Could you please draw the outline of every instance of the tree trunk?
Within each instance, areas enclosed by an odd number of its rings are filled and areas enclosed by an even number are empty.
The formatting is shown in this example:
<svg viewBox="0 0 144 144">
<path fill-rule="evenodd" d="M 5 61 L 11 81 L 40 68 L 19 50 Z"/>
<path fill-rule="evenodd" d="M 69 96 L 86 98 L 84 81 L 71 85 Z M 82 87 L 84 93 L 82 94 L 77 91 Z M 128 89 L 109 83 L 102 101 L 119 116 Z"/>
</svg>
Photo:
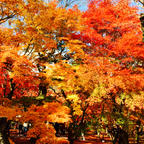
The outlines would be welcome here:
<svg viewBox="0 0 144 144">
<path fill-rule="evenodd" d="M 12 97 L 14 93 L 15 87 L 15 83 L 13 83 L 13 79 L 11 78 L 10 80 L 11 90 L 7 97 L 8 99 L 12 100 Z"/>
<path fill-rule="evenodd" d="M 45 98 L 47 94 L 47 88 L 45 83 L 40 83 L 39 86 L 39 96 L 41 93 L 44 97 Z"/>
<path fill-rule="evenodd" d="M 9 131 L 8 126 L 9 124 L 6 117 L 0 117 L 0 144 L 10 144 L 10 143 L 8 139 L 8 129 Z"/>
<path fill-rule="evenodd" d="M 30 140 L 30 143 L 32 144 L 36 144 L 37 138 L 33 138 L 33 136 Z"/>
<path fill-rule="evenodd" d="M 141 13 L 140 18 L 142 31 L 143 33 L 143 43 L 144 41 L 144 13 Z"/>
<path fill-rule="evenodd" d="M 68 128 L 68 139 L 70 143 L 71 144 L 73 144 L 75 139 L 74 135 L 73 126 L 71 123 Z"/>
<path fill-rule="evenodd" d="M 119 144 L 129 144 L 128 135 L 129 134 L 125 131 L 121 129 L 119 139 Z"/>
</svg>

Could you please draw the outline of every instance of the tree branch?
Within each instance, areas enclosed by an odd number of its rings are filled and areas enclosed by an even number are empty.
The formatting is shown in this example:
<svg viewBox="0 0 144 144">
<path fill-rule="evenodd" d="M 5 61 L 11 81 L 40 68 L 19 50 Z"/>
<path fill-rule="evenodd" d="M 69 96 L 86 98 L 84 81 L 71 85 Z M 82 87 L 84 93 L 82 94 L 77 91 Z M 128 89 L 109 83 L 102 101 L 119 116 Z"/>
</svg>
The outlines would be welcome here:
<svg viewBox="0 0 144 144">
<path fill-rule="evenodd" d="M 16 14 L 12 14 L 10 15 L 0 19 L 0 24 L 4 23 L 2 22 L 5 21 L 14 17 L 15 15 Z"/>
</svg>

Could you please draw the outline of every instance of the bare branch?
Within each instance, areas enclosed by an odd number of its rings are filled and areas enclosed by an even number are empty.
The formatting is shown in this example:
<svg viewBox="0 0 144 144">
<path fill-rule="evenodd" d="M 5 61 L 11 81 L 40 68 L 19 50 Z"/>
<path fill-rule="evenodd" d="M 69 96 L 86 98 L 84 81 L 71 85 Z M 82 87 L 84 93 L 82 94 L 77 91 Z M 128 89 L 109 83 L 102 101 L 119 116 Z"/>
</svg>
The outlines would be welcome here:
<svg viewBox="0 0 144 144">
<path fill-rule="evenodd" d="M 13 18 L 15 15 L 16 14 L 12 14 L 10 15 L 0 19 L 0 24 L 1 24 L 9 19 Z"/>
</svg>

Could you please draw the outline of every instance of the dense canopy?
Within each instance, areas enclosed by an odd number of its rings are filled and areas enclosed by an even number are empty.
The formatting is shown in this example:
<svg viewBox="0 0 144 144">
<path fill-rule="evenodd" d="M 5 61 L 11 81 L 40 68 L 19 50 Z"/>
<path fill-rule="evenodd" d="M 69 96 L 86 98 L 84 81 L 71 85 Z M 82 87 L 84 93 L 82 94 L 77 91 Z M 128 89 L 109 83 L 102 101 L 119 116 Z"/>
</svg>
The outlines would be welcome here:
<svg viewBox="0 0 144 144">
<path fill-rule="evenodd" d="M 27 134 L 30 138 L 35 138 L 37 144 L 57 143 L 61 143 L 57 138 L 55 134 L 56 132 L 52 123 L 63 123 L 67 126 L 68 132 L 68 138 L 71 143 L 81 135 L 89 126 L 102 124 L 104 126 L 112 127 L 112 125 L 118 125 L 129 134 L 130 130 L 129 123 L 134 123 L 139 119 L 144 125 L 144 51 L 142 22 L 139 15 L 138 8 L 131 5 L 129 0 L 88 0 L 88 9 L 85 11 L 80 11 L 74 0 L 73 8 L 71 5 L 73 1 L 59 1 L 53 0 L 49 1 L 39 0 L 1 0 L 0 5 L 0 97 L 0 114 L 1 118 L 5 117 L 9 120 L 23 122 L 29 122 L 33 125 Z M 19 119 L 16 115 L 20 115 Z"/>
</svg>

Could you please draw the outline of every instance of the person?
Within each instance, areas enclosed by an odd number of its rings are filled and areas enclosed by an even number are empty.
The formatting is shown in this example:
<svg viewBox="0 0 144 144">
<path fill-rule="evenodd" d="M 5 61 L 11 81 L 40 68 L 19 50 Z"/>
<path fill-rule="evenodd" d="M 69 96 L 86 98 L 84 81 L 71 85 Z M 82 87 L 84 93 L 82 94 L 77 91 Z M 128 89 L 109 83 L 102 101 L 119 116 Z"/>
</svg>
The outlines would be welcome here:
<svg viewBox="0 0 144 144">
<path fill-rule="evenodd" d="M 112 133 L 114 137 L 113 144 L 116 144 L 118 142 L 119 138 L 119 127 L 118 129 L 117 125 L 113 125 L 115 126 L 112 128 Z"/>
<path fill-rule="evenodd" d="M 19 123 L 18 126 L 19 131 L 19 135 L 21 135 L 23 132 L 23 127 L 22 123 Z"/>
<path fill-rule="evenodd" d="M 85 139 L 84 132 L 81 132 L 81 136 L 83 141 L 85 141 Z"/>
<path fill-rule="evenodd" d="M 30 127 L 31 129 L 31 125 L 32 126 L 30 122 L 28 122 L 27 131 L 28 131 Z"/>
<path fill-rule="evenodd" d="M 28 123 L 24 122 L 23 125 L 23 132 L 25 136 L 28 129 Z"/>
</svg>

